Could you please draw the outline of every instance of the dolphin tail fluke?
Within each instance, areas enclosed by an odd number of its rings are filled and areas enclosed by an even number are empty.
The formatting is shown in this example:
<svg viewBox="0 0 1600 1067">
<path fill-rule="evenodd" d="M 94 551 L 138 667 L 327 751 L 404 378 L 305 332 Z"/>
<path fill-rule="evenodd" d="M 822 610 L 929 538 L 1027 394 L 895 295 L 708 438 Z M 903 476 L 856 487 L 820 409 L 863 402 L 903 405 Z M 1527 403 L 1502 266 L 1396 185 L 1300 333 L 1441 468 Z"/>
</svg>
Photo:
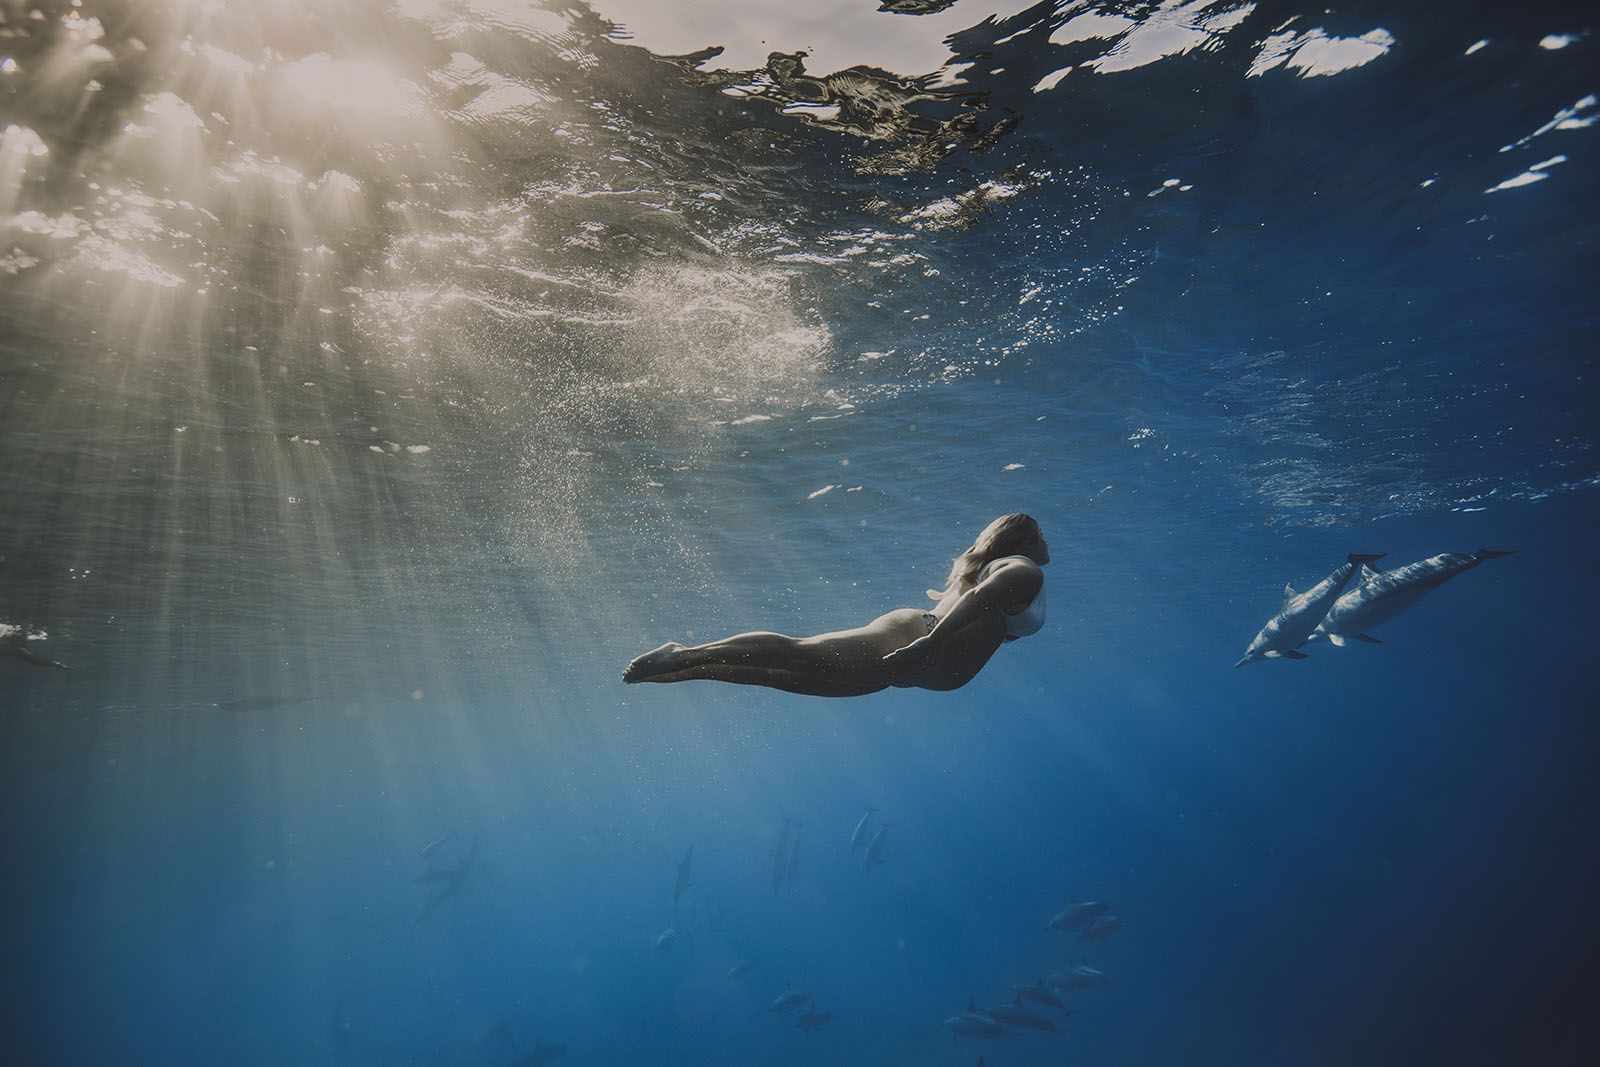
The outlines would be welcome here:
<svg viewBox="0 0 1600 1067">
<path fill-rule="evenodd" d="M 1366 643 L 1377 644 L 1382 644 L 1382 641 L 1365 633 L 1359 633 L 1352 636 L 1356 639 Z"/>
</svg>

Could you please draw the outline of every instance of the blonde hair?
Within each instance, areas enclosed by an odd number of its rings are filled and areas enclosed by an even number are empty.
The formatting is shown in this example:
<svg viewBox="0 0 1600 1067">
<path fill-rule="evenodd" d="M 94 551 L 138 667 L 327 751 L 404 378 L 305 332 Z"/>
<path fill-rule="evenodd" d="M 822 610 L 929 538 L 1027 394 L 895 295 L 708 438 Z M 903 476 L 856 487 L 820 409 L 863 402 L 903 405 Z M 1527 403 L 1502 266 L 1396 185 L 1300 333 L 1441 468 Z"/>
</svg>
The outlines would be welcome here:
<svg viewBox="0 0 1600 1067">
<path fill-rule="evenodd" d="M 971 546 L 954 559 L 943 590 L 927 590 L 930 599 L 938 600 L 957 588 L 969 587 L 977 583 L 977 575 L 993 560 L 1019 554 L 1042 534 L 1037 521 L 1027 514 L 1013 513 L 996 518 L 980 533 Z"/>
</svg>

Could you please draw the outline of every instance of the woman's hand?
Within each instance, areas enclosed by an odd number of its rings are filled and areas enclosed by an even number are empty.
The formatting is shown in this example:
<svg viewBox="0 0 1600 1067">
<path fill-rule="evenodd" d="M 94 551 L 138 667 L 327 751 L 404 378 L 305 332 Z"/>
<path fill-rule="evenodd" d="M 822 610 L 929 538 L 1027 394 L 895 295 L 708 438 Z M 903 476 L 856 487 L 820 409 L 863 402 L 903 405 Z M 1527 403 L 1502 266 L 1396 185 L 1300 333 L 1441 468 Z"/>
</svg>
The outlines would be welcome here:
<svg viewBox="0 0 1600 1067">
<path fill-rule="evenodd" d="M 921 677 L 930 666 L 933 658 L 935 646 L 929 637 L 925 636 L 917 639 L 905 646 L 890 653 L 882 658 L 882 662 L 900 679 L 913 681 Z"/>
</svg>

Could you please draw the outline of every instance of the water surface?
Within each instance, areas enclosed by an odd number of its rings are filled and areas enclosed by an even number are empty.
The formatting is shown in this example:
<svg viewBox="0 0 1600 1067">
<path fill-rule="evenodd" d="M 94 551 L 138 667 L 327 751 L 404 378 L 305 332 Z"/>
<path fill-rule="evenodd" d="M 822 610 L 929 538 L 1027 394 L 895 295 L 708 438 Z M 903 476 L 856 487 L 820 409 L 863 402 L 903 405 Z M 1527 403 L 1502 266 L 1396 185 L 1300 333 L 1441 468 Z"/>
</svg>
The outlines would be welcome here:
<svg viewBox="0 0 1600 1067">
<path fill-rule="evenodd" d="M 7 1034 L 27 1063 L 509 1063 L 563 1043 L 566 1063 L 1255 1063 L 1585 1063 L 1596 1047 L 1592 688 L 1597 398 L 1594 358 L 1596 23 L 1589 5 L 1009 2 L 783 4 L 374 0 L 326 3 L 84 2 L 0 4 L 0 616 L 71 673 L 0 659 L 11 876 L 4 888 Z M 720 685 L 624 688 L 620 667 L 653 645 L 754 629 L 824 632 L 913 605 L 992 516 L 1034 513 L 1052 543 L 1050 622 L 955 694 L 896 691 L 839 703 Z M 1290 581 L 1304 590 L 1352 552 L 1387 552 L 1386 565 L 1476 548 L 1516 549 L 1438 591 L 1363 645 L 1232 669 Z M 1115 984 L 1074 996 L 1071 1034 L 954 1039 L 942 1020 L 1086 958 Z M 1044 929 L 1071 896 L 1109 899 L 1128 926 L 1100 944 Z M 836 1019 L 811 1034 L 766 1006 L 790 983 Z M 866 806 L 890 829 L 884 863 L 866 872 L 849 836 Z M 772 870 L 785 820 L 800 826 L 793 877 Z M 675 867 L 693 844 L 692 884 L 674 901 Z"/>
</svg>

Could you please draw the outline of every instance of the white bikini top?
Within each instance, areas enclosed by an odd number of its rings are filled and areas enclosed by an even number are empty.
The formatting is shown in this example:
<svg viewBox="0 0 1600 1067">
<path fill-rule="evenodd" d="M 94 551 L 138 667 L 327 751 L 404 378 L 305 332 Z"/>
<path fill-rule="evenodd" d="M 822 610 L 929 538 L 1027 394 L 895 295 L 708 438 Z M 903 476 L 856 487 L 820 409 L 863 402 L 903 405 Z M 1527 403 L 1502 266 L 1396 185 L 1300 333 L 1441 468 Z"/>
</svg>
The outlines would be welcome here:
<svg viewBox="0 0 1600 1067">
<path fill-rule="evenodd" d="M 1007 639 L 1014 639 L 1031 635 L 1037 633 L 1044 625 L 1046 609 L 1045 588 L 1041 586 L 1039 591 L 1022 612 L 1014 615 L 1007 615 Z M 1013 559 L 1024 559 L 1031 563 L 1034 561 L 1025 556 L 1009 556 L 994 560 L 984 566 L 977 577 L 980 583 L 987 578 L 991 569 L 1001 561 Z"/>
</svg>

